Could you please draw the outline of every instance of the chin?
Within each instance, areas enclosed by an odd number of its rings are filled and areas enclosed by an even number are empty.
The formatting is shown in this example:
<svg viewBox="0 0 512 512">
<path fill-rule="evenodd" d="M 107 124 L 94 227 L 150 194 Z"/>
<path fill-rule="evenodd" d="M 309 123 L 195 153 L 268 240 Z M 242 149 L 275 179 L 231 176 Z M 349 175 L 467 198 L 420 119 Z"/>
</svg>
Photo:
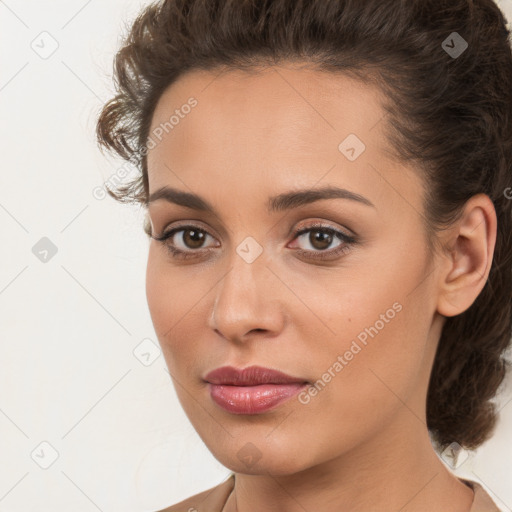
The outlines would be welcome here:
<svg viewBox="0 0 512 512">
<path fill-rule="evenodd" d="M 268 458 L 264 461 L 263 458 L 253 465 L 241 462 L 235 458 L 228 461 L 220 462 L 225 466 L 232 471 L 238 473 L 250 475 L 271 475 L 276 477 L 281 476 L 286 476 L 295 474 L 307 469 L 307 466 L 305 467 L 299 464 L 296 464 L 286 459 L 284 459 L 273 456 L 272 459 Z"/>
<path fill-rule="evenodd" d="M 308 460 L 304 450 L 304 443 L 300 442 L 295 445 L 284 445 L 278 442 L 274 444 L 265 439 L 264 435 L 260 441 L 256 436 L 248 435 L 246 440 L 237 439 L 231 440 L 230 445 L 224 447 L 207 445 L 211 452 L 220 463 L 232 471 L 242 474 L 284 476 L 294 474 L 304 470 L 313 465 L 314 461 Z"/>
</svg>

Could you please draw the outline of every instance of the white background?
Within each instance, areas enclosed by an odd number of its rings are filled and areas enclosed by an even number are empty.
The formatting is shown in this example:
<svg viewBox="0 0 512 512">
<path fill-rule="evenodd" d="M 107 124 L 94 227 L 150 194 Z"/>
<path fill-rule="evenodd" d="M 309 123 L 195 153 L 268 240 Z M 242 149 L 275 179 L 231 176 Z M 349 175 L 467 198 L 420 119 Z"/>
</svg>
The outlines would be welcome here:
<svg viewBox="0 0 512 512">
<path fill-rule="evenodd" d="M 230 473 L 209 452 L 191 426 L 178 403 L 163 357 L 159 353 L 145 297 L 145 271 L 148 242 L 142 230 L 142 213 L 137 207 L 118 204 L 112 198 L 98 199 L 92 193 L 122 167 L 122 161 L 104 157 L 96 147 L 94 129 L 100 106 L 112 96 L 111 63 L 125 27 L 148 1 L 94 0 L 10 0 L 0 1 L 0 114 L 1 124 L 0 223 L 2 242 L 0 279 L 0 512 L 57 511 L 92 512 L 96 510 L 137 512 L 157 510 L 221 482 Z M 512 511 L 512 388 L 511 383 L 499 398 L 502 419 L 494 438 L 474 453 L 456 470 L 459 475 L 481 482 L 505 511 Z M 56 246 L 58 252 L 43 263 L 31 250 L 45 236 Z M 153 363 L 147 366 L 133 354 L 144 339 L 140 352 L 150 352 Z M 49 58 L 42 58 L 30 45 L 49 51 L 53 43 L 59 47 Z M 502 0 L 500 4 L 508 18 L 512 20 L 512 0 Z"/>
</svg>

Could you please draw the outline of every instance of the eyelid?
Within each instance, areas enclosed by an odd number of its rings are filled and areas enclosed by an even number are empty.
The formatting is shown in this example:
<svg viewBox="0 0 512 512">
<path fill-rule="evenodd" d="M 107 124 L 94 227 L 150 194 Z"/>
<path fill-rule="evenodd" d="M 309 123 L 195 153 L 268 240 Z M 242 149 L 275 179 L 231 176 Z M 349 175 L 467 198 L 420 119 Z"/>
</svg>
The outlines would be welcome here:
<svg viewBox="0 0 512 512">
<path fill-rule="evenodd" d="M 204 232 L 206 236 L 208 236 L 215 240 L 217 238 L 209 232 L 210 231 L 198 225 L 189 223 L 185 223 L 185 224 L 173 226 L 174 227 L 168 230 L 164 229 L 162 234 L 158 236 L 152 236 L 153 239 L 166 245 L 170 248 L 169 244 L 166 244 L 167 240 L 173 238 L 176 233 L 182 231 L 186 231 L 189 229 L 195 229 L 199 231 Z M 205 247 L 207 248 L 191 249 L 185 249 L 185 250 L 177 248 L 175 250 L 176 252 L 191 253 L 189 254 L 199 253 L 203 251 L 208 251 L 212 247 Z M 220 247 L 217 245 L 213 247 Z"/>
<path fill-rule="evenodd" d="M 346 228 L 342 228 L 333 226 L 330 221 L 322 221 L 317 220 L 313 221 L 303 221 L 296 226 L 291 228 L 287 235 L 287 237 L 294 235 L 294 239 L 306 232 L 315 228 L 329 230 L 339 232 L 344 235 L 348 239 L 355 239 L 359 236 L 351 230 Z M 197 228 L 213 238 L 217 238 L 217 236 L 210 233 L 210 228 L 202 227 L 201 225 L 201 221 L 193 220 L 179 222 L 170 229 L 168 230 L 164 228 L 161 234 L 150 236 L 153 238 L 160 241 L 168 238 L 169 234 L 187 228 Z M 199 248 L 196 252 L 200 250 Z"/>
<path fill-rule="evenodd" d="M 331 230 L 334 231 L 339 232 L 349 239 L 355 239 L 359 237 L 353 230 L 343 227 L 338 227 L 334 225 L 332 221 L 322 220 L 315 220 L 313 221 L 305 221 L 299 224 L 290 231 L 289 236 L 293 235 L 298 236 L 301 234 L 301 231 L 308 231 L 316 228 L 319 229 Z"/>
<path fill-rule="evenodd" d="M 203 231 L 214 238 L 218 238 L 217 236 L 211 233 L 211 228 L 204 227 L 201 221 L 195 220 L 188 221 L 182 221 L 175 224 L 173 222 L 171 229 L 166 229 L 170 226 L 167 226 L 161 230 L 161 234 L 158 236 L 155 235 L 153 238 L 157 239 L 161 239 L 165 237 L 170 233 L 181 229 L 190 228 L 196 228 L 199 230 Z"/>
<path fill-rule="evenodd" d="M 290 236 L 295 233 L 296 236 L 300 229 L 310 229 L 315 227 L 335 230 L 340 231 L 348 237 L 352 237 L 357 238 L 359 235 L 354 231 L 346 227 L 338 227 L 332 224 L 338 224 L 330 220 L 321 220 L 307 221 L 300 221 L 297 225 L 292 225 L 286 236 Z M 161 230 L 160 238 L 170 231 L 182 227 L 196 227 L 217 238 L 217 235 L 214 235 L 210 232 L 211 228 L 204 225 L 202 221 L 194 219 L 192 219 L 185 221 L 177 221 L 177 224 L 172 223 L 173 229 L 167 230 L 168 225 Z"/>
</svg>

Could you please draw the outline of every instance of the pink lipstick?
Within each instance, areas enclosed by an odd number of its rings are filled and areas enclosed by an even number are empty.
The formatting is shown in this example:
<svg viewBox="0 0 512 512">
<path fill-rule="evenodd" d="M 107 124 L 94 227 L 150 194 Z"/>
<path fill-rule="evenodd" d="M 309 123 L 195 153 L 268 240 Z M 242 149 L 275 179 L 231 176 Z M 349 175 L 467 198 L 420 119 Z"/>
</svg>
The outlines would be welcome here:
<svg viewBox="0 0 512 512">
<path fill-rule="evenodd" d="M 309 383 L 304 379 L 290 376 L 276 370 L 257 366 L 251 366 L 241 370 L 229 366 L 225 366 L 208 373 L 203 379 L 209 383 L 210 396 L 215 403 L 227 411 L 236 414 L 258 414 L 271 410 L 295 395 Z"/>
</svg>

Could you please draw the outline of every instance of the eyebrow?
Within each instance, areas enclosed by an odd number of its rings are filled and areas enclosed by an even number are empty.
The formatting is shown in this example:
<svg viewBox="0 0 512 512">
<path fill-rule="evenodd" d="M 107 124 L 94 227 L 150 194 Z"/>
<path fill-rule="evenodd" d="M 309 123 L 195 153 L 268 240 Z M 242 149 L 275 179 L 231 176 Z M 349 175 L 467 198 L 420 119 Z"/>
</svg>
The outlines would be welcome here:
<svg viewBox="0 0 512 512">
<path fill-rule="evenodd" d="M 346 189 L 330 186 L 318 189 L 299 190 L 282 193 L 276 196 L 269 198 L 267 205 L 268 213 L 278 212 L 298 208 L 321 200 L 332 199 L 344 199 L 356 202 L 375 208 L 374 204 L 367 198 Z M 213 213 L 217 215 L 215 208 L 207 201 L 196 194 L 182 191 L 165 186 L 160 188 L 150 195 L 146 205 L 158 200 L 164 200 L 170 203 L 196 210 Z"/>
</svg>

